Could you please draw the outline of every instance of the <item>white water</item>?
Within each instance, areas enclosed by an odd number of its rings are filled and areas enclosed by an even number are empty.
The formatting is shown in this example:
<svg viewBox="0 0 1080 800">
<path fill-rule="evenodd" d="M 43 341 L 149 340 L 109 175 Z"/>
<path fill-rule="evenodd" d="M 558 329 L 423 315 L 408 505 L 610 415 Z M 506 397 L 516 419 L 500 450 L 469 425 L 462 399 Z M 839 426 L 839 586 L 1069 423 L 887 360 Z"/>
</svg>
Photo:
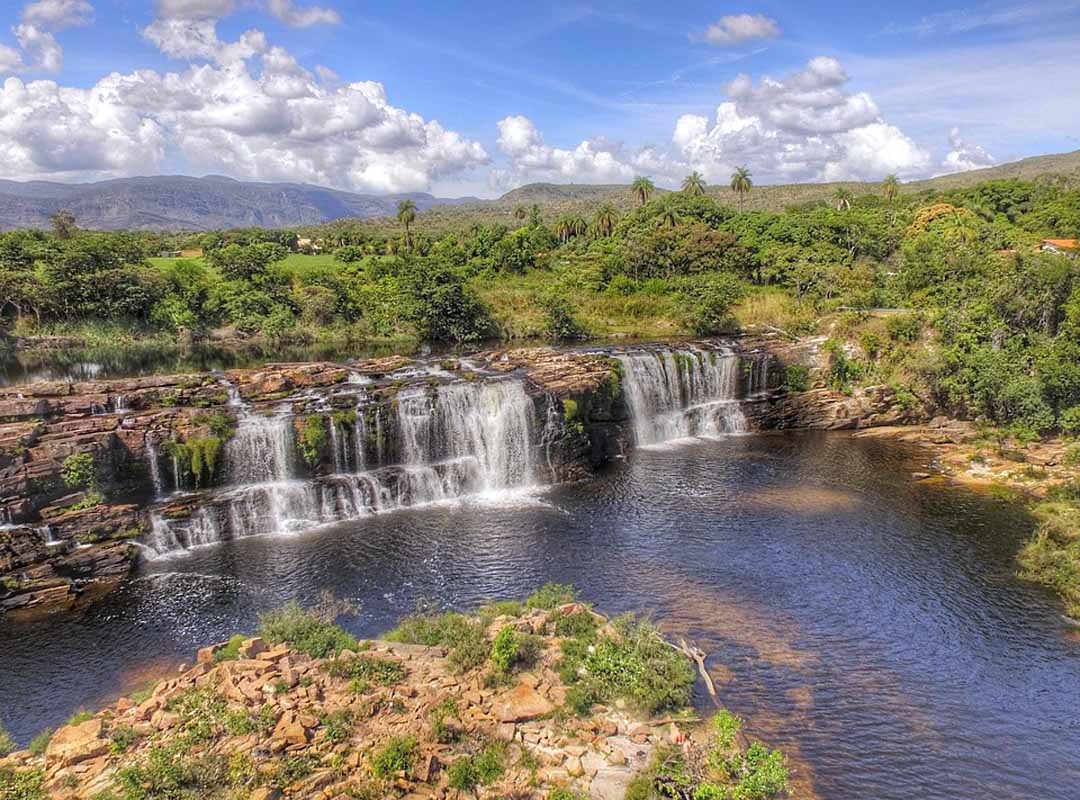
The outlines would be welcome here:
<svg viewBox="0 0 1080 800">
<path fill-rule="evenodd" d="M 747 426 L 739 401 L 740 382 L 739 375 L 741 360 L 735 353 L 721 351 L 692 349 L 676 350 L 661 349 L 633 352 L 618 356 L 623 368 L 623 387 L 632 416 L 636 445 L 647 446 L 686 438 L 717 436 L 745 431 Z"/>
<path fill-rule="evenodd" d="M 384 453 L 382 407 L 377 407 L 375 417 L 377 462 L 371 470 L 364 470 L 364 408 L 358 408 L 355 436 L 355 472 L 350 472 L 345 433 L 328 418 L 335 475 L 311 479 L 295 478 L 292 470 L 293 432 L 292 417 L 285 411 L 269 417 L 242 410 L 236 433 L 226 446 L 225 463 L 229 487 L 202 499 L 202 505 L 189 517 L 172 521 L 157 513 L 145 545 L 154 557 L 226 540 L 268 533 L 290 533 L 401 508 L 479 496 L 496 497 L 533 485 L 532 442 L 535 425 L 533 402 L 517 379 L 487 382 L 469 382 L 405 388 L 398 394 L 396 426 L 400 441 L 400 465 L 381 465 Z"/>
<path fill-rule="evenodd" d="M 147 461 L 154 492 L 155 498 L 160 498 L 163 494 L 163 481 L 157 449 L 157 447 L 148 434 L 144 437 L 144 446 L 147 456 Z"/>
</svg>

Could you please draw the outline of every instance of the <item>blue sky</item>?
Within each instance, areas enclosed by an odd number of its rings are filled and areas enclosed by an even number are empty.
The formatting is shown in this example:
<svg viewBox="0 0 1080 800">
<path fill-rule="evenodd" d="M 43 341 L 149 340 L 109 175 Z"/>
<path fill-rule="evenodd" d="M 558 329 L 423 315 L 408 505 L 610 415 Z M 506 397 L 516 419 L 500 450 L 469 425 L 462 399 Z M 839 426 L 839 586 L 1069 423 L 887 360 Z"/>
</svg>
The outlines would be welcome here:
<svg viewBox="0 0 1080 800">
<path fill-rule="evenodd" d="M 671 185 L 692 168 L 722 182 L 735 164 L 749 164 L 759 183 L 877 177 L 890 172 L 913 178 L 1080 147 L 1080 1 L 876 4 L 863 2 L 656 3 L 366 3 L 337 0 L 35 0 L 5 3 L 0 22 L 0 153 L 6 178 L 76 180 L 158 173 L 222 173 L 245 179 L 307 181 L 364 191 L 430 190 L 443 195 L 493 195 L 526 181 L 622 182 L 639 173 Z"/>
</svg>

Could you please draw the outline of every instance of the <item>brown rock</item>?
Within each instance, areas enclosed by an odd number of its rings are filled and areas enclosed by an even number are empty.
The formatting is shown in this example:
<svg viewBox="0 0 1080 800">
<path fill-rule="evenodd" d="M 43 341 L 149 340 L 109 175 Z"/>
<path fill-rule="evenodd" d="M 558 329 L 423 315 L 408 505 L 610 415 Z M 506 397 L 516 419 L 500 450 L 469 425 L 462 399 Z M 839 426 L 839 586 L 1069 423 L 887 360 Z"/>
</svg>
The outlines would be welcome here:
<svg viewBox="0 0 1080 800">
<path fill-rule="evenodd" d="M 70 765 L 88 759 L 104 755 L 108 749 L 108 742 L 100 738 L 103 723 L 98 717 L 76 725 L 66 726 L 57 731 L 50 740 L 46 750 L 46 759 L 65 765 Z"/>
<path fill-rule="evenodd" d="M 555 709 L 554 705 L 526 683 L 520 683 L 513 689 L 497 698 L 493 705 L 493 712 L 497 720 L 504 723 L 529 720 L 549 714 Z"/>
<path fill-rule="evenodd" d="M 288 711 L 282 715 L 271 735 L 271 749 L 280 750 L 286 747 L 296 745 L 302 746 L 306 744 L 308 739 L 308 731 L 300 722 L 295 712 Z"/>
</svg>

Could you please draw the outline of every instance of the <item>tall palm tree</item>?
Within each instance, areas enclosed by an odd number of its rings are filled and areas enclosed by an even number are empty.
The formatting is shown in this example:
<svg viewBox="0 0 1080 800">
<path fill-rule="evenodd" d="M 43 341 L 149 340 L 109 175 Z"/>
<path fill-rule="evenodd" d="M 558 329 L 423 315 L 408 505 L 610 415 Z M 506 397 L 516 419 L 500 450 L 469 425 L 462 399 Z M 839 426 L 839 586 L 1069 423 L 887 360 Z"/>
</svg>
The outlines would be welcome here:
<svg viewBox="0 0 1080 800">
<path fill-rule="evenodd" d="M 731 177 L 730 187 L 739 197 L 740 212 L 743 208 L 744 200 L 746 195 L 750 192 L 752 185 L 751 174 L 746 166 L 738 166 Z"/>
<path fill-rule="evenodd" d="M 410 253 L 412 250 L 412 240 L 410 226 L 416 219 L 417 211 L 415 202 L 410 199 L 405 199 L 399 202 L 397 214 L 397 220 L 405 227 L 406 243 L 406 247 Z"/>
<path fill-rule="evenodd" d="M 690 196 L 701 196 L 705 194 L 706 187 L 706 183 L 702 175 L 699 172 L 695 171 L 684 179 L 682 186 L 682 192 Z"/>
<path fill-rule="evenodd" d="M 834 194 L 834 199 L 837 210 L 847 210 L 851 208 L 852 194 L 850 190 L 844 187 L 838 187 Z"/>
<path fill-rule="evenodd" d="M 637 197 L 641 205 L 646 205 L 655 189 L 653 182 L 646 177 L 639 176 L 635 178 L 631 186 L 631 190 Z"/>
<path fill-rule="evenodd" d="M 887 202 L 891 204 L 894 199 L 897 195 L 899 191 L 899 178 L 894 174 L 890 174 L 882 181 L 882 191 Z"/>
<path fill-rule="evenodd" d="M 619 219 L 618 214 L 614 207 L 609 203 L 605 203 L 596 211 L 593 221 L 593 227 L 598 237 L 607 237 L 611 236 Z"/>
<path fill-rule="evenodd" d="M 658 218 L 658 227 L 674 228 L 678 226 L 680 220 L 678 212 L 672 203 L 665 203 Z"/>
</svg>

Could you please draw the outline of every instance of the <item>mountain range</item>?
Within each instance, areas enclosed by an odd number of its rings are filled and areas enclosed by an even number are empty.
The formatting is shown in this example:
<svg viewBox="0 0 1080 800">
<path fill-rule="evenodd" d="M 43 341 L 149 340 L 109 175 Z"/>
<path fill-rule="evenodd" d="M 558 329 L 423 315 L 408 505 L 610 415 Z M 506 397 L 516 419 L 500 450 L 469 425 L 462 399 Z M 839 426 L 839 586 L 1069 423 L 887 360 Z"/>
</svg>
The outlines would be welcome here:
<svg viewBox="0 0 1080 800">
<path fill-rule="evenodd" d="M 437 198 L 427 193 L 387 194 L 354 193 L 301 183 L 268 183 L 246 182 L 224 177 L 151 176 L 109 180 L 94 183 L 70 184 L 43 181 L 23 182 L 0 180 L 0 230 L 50 227 L 50 217 L 60 209 L 72 212 L 81 228 L 103 230 L 208 230 L 250 226 L 274 228 L 313 225 L 343 218 L 372 218 L 393 216 L 401 199 L 412 198 L 420 212 L 437 208 L 451 214 L 486 212 L 504 215 L 509 206 L 540 204 L 547 212 L 569 210 L 585 212 L 606 201 L 625 208 L 634 201 L 625 185 L 596 185 L 533 183 L 513 190 L 494 200 Z M 1032 179 L 1053 174 L 1070 183 L 1080 183 L 1080 150 L 1069 153 L 1035 157 L 987 168 L 903 184 L 902 192 L 957 188 L 996 178 Z M 747 209 L 781 209 L 790 204 L 829 200 L 839 185 L 858 193 L 878 191 L 877 183 L 846 183 L 755 186 L 746 201 Z M 731 198 L 726 186 L 711 186 L 710 194 L 729 203 Z"/>
</svg>

